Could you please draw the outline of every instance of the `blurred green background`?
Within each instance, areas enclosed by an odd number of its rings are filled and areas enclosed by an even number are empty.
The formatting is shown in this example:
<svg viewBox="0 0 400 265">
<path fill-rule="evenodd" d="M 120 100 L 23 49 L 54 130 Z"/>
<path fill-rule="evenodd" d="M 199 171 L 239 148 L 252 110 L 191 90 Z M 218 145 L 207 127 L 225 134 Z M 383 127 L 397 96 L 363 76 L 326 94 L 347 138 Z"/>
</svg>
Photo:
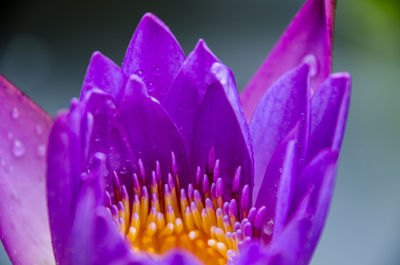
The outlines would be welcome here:
<svg viewBox="0 0 400 265">
<path fill-rule="evenodd" d="M 67 107 L 71 97 L 78 96 L 86 67 L 92 51 L 99 50 L 120 64 L 129 40 L 141 16 L 148 11 L 155 13 L 168 24 L 188 54 L 199 38 L 203 38 L 218 57 L 235 72 L 239 90 L 244 86 L 270 50 L 293 16 L 303 3 L 303 0 L 250 0 L 245 2 L 240 0 L 166 1 L 110 1 L 100 0 L 92 3 L 80 1 L 10 1 L 0 9 L 0 72 L 53 115 L 58 109 Z M 353 77 L 353 90 L 350 114 L 341 157 L 336 189 L 326 228 L 311 264 L 400 264 L 400 206 L 400 103 L 400 0 L 339 0 L 337 7 L 337 18 L 334 51 L 334 71 L 349 71 Z M 0 247 L 0 264 L 10 264 L 4 250 Z"/>
</svg>

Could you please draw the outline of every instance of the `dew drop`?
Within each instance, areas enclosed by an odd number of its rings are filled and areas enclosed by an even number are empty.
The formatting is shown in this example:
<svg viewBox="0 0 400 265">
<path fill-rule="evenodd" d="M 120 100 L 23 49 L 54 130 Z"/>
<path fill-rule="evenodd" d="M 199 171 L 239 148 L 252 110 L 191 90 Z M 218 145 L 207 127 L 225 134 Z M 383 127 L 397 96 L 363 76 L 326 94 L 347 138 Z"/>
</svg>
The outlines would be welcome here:
<svg viewBox="0 0 400 265">
<path fill-rule="evenodd" d="M 152 82 L 148 82 L 147 84 L 147 88 L 148 92 L 150 92 L 154 91 L 155 88 L 154 87 Z"/>
<path fill-rule="evenodd" d="M 43 133 L 43 129 L 40 125 L 36 125 L 35 129 L 35 133 L 38 135 L 41 135 Z"/>
<path fill-rule="evenodd" d="M 11 116 L 13 119 L 17 119 L 19 116 L 19 112 L 18 108 L 14 107 L 11 112 Z"/>
<path fill-rule="evenodd" d="M 271 219 L 264 225 L 263 230 L 266 235 L 271 236 L 273 232 L 274 225 L 274 221 Z"/>
<path fill-rule="evenodd" d="M 45 145 L 41 144 L 43 145 L 40 145 L 38 146 L 36 152 L 37 150 L 37 154 L 39 157 L 43 157 L 45 155 L 46 151 Z"/>
<path fill-rule="evenodd" d="M 158 66 L 157 66 L 153 68 L 153 73 L 156 75 L 160 75 L 161 73 L 161 68 Z"/>
<path fill-rule="evenodd" d="M 22 142 L 18 140 L 14 140 L 11 150 L 12 154 L 16 157 L 20 157 L 24 155 L 25 153 L 25 148 L 22 143 Z"/>
<path fill-rule="evenodd" d="M 142 70 L 138 70 L 135 72 L 138 76 L 142 76 L 143 75 L 143 71 Z"/>
</svg>

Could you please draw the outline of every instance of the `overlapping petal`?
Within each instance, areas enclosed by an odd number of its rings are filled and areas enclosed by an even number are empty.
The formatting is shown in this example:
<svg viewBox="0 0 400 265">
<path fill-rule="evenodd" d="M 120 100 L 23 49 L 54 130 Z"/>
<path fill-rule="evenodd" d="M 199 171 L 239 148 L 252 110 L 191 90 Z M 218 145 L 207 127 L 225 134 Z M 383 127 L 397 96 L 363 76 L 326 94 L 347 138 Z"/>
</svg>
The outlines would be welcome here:
<svg viewBox="0 0 400 265">
<path fill-rule="evenodd" d="M 67 113 L 62 113 L 57 117 L 49 138 L 48 156 L 47 163 L 47 201 L 49 212 L 49 221 L 51 232 L 52 241 L 55 258 L 58 264 L 67 264 L 67 259 L 66 245 L 69 241 L 70 225 L 72 218 L 73 205 L 78 191 L 79 180 L 79 176 L 72 173 L 72 164 L 80 163 L 77 156 L 71 155 L 71 147 L 74 143 L 71 140 Z"/>
<path fill-rule="evenodd" d="M 94 86 L 104 91 L 108 94 L 111 95 L 116 103 L 120 101 L 125 84 L 127 80 L 127 76 L 121 71 L 120 67 L 111 60 L 99 52 L 94 52 L 90 60 L 86 73 L 82 88 L 81 95 L 81 99 L 83 99 L 90 88 Z"/>
<path fill-rule="evenodd" d="M 85 112 L 90 113 L 93 117 L 93 127 L 90 139 L 88 160 L 86 166 L 90 165 L 93 154 L 100 152 L 105 154 L 107 158 L 106 164 L 107 162 L 108 173 L 105 177 L 105 181 L 106 189 L 109 190 L 113 187 L 113 177 L 114 173 L 117 173 L 121 182 L 130 190 L 132 187 L 132 172 L 136 171 L 136 166 L 137 160 L 134 154 L 133 148 L 130 141 L 129 136 L 122 122 L 117 108 L 111 96 L 97 89 L 93 89 L 87 93 L 87 98 L 85 102 Z"/>
<path fill-rule="evenodd" d="M 142 160 L 147 171 L 155 170 L 155 161 L 159 161 L 163 177 L 167 178 L 167 174 L 171 168 L 171 151 L 175 154 L 177 166 L 178 164 L 179 175 L 188 176 L 187 178 L 181 178 L 182 184 L 187 185 L 191 180 L 188 171 L 188 163 L 187 156 L 183 141 L 177 128 L 167 113 L 158 101 L 154 98 L 148 95 L 144 84 L 139 77 L 132 75 L 126 86 L 120 106 L 121 119 L 126 128 L 128 133 L 137 158 Z M 147 174 L 150 182 L 150 174 Z"/>
<path fill-rule="evenodd" d="M 282 233 L 275 238 L 271 243 L 269 248 L 276 258 L 282 261 L 280 264 L 308 264 L 311 258 L 325 223 L 330 203 L 332 197 L 335 179 L 336 167 L 338 152 L 328 149 L 324 149 L 315 156 L 303 171 L 295 185 L 295 189 L 290 217 L 289 221 Z"/>
<path fill-rule="evenodd" d="M 141 77 L 147 87 L 149 94 L 154 97 L 163 102 L 173 81 L 185 59 L 185 56 L 178 42 L 165 24 L 153 14 L 148 13 L 143 16 L 131 40 L 126 52 L 122 67 L 123 72 L 129 75 L 135 74 Z"/>
<path fill-rule="evenodd" d="M 308 146 L 306 162 L 307 162 L 323 148 L 331 148 L 335 150 L 340 150 L 345 128 L 350 100 L 351 88 L 351 78 L 349 74 L 345 73 L 337 73 L 330 76 L 321 86 L 313 96 L 311 102 L 311 121 L 309 147 Z"/>
<path fill-rule="evenodd" d="M 308 110 L 308 104 L 310 92 L 308 79 L 309 73 L 309 67 L 307 63 L 302 65 L 287 73 L 283 76 L 267 91 L 257 107 L 250 124 L 250 133 L 252 141 L 254 153 L 254 184 L 253 199 L 256 200 L 262 184 L 265 178 L 266 171 L 271 159 L 279 144 L 294 127 L 299 120 L 303 123 L 301 127 L 304 136 L 306 128 L 304 124 Z M 266 181 L 270 180 L 273 183 L 280 180 L 273 180 L 269 174 Z M 281 149 L 285 152 L 286 148 Z"/>
<path fill-rule="evenodd" d="M 49 132 L 53 122 L 51 118 L 0 74 L 0 100 L 2 104 L 0 131 L 0 185 L 1 198 L 0 203 L 0 231 L 1 239 L 10 258 L 14 264 L 54 264 L 54 258 L 51 245 L 46 202 L 45 183 L 46 151 Z"/>
<path fill-rule="evenodd" d="M 242 170 L 242 177 L 240 185 L 249 184 L 251 190 L 253 186 L 253 178 L 252 159 L 248 145 L 246 141 L 245 134 L 241 127 L 241 123 L 232 106 L 226 91 L 220 82 L 215 82 L 208 87 L 205 97 L 198 116 L 194 140 L 192 150 L 192 158 L 195 165 L 205 166 L 206 164 L 209 150 L 214 146 L 216 157 L 221 160 L 220 175 L 223 179 L 224 185 L 227 189 L 224 195 L 231 194 L 233 179 L 237 167 L 241 166 Z"/>
<path fill-rule="evenodd" d="M 241 97 L 247 119 L 250 119 L 259 101 L 272 84 L 283 74 L 292 69 L 302 62 L 310 62 L 313 66 L 313 77 L 311 81 L 311 85 L 314 90 L 328 77 L 331 72 L 331 62 L 334 12 L 335 0 L 308 0 L 295 17 L 279 41 L 243 91 Z"/>
<path fill-rule="evenodd" d="M 288 217 L 292 199 L 294 187 L 296 179 L 296 140 L 292 140 L 287 144 L 286 153 L 282 165 L 282 170 L 279 170 L 280 175 L 280 180 L 277 188 L 276 205 L 272 199 L 271 204 L 275 204 L 275 209 L 273 225 L 273 231 L 271 231 L 274 237 L 278 236 L 284 229 Z"/>
<path fill-rule="evenodd" d="M 203 40 L 199 40 L 193 52 L 189 54 L 181 69 L 171 87 L 164 103 L 165 108 L 181 132 L 186 147 L 189 154 L 191 151 L 191 147 L 194 135 L 196 120 L 199 111 L 205 94 L 209 85 L 213 82 L 217 81 L 215 75 L 212 71 L 212 66 L 214 63 L 219 61 L 209 49 Z"/>
</svg>

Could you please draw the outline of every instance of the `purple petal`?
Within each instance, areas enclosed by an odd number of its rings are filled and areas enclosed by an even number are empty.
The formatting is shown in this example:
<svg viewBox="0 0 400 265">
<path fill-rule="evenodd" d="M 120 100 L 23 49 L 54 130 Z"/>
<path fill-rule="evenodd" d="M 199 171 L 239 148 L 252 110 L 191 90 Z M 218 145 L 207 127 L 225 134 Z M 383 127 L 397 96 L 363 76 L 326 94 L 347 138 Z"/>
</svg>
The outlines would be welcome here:
<svg viewBox="0 0 400 265">
<path fill-rule="evenodd" d="M 118 174 L 120 182 L 126 186 L 130 191 L 132 187 L 132 172 L 136 170 L 136 161 L 130 141 L 129 136 L 124 126 L 122 125 L 120 115 L 113 101 L 112 97 L 98 90 L 95 89 L 88 92 L 87 100 L 85 103 L 85 111 L 89 112 L 93 117 L 93 126 L 89 148 L 89 158 L 93 157 L 94 153 L 100 152 L 105 154 L 107 158 L 107 162 L 108 174 L 106 175 L 106 190 L 112 190 L 112 177 L 115 171 Z"/>
<path fill-rule="evenodd" d="M 325 149 L 317 155 L 303 171 L 296 184 L 296 188 L 293 200 L 293 206 L 296 210 L 291 215 L 290 220 L 283 232 L 275 238 L 271 243 L 271 248 L 285 260 L 284 264 L 308 264 L 311 258 L 325 223 L 334 187 L 336 166 L 338 153 L 329 149 Z"/>
<path fill-rule="evenodd" d="M 91 180 L 84 180 L 80 192 L 77 202 L 74 221 L 71 236 L 70 258 L 71 264 L 84 265 L 129 264 L 151 264 L 145 256 L 139 257 L 134 257 L 131 252 L 128 244 L 123 238 L 111 221 L 111 215 L 107 214 L 106 210 L 101 204 L 101 198 L 99 198 L 97 190 L 99 187 L 96 179 Z"/>
<path fill-rule="evenodd" d="M 350 100 L 351 88 L 351 77 L 346 73 L 338 73 L 330 76 L 321 86 L 311 99 L 311 126 L 309 146 L 306 161 L 310 160 L 315 155 L 324 148 L 331 148 L 334 150 L 340 150 L 341 143 L 343 138 L 347 117 Z"/>
<path fill-rule="evenodd" d="M 299 120 L 304 123 L 307 118 L 305 115 L 307 112 L 310 90 L 309 92 L 308 78 L 309 68 L 307 64 L 304 64 L 299 67 L 287 73 L 278 80 L 264 95 L 257 107 L 250 123 L 250 133 L 252 138 L 254 151 L 254 184 L 253 199 L 256 199 L 260 190 L 268 166 L 270 162 L 271 158 L 279 144 Z M 306 127 L 301 125 L 302 133 L 305 134 Z M 304 134 L 303 139 L 307 139 Z"/>
<path fill-rule="evenodd" d="M 127 49 L 122 68 L 123 72 L 129 75 L 135 74 L 141 77 L 146 84 L 150 95 L 156 98 L 161 102 L 163 102 L 172 83 L 185 59 L 185 56 L 179 44 L 167 26 L 158 18 L 154 14 L 147 13 L 142 18 L 133 36 Z"/>
<path fill-rule="evenodd" d="M 202 103 L 205 94 L 208 87 L 211 83 L 216 81 L 216 77 L 212 72 L 212 66 L 214 63 L 219 61 L 209 49 L 203 40 L 199 40 L 193 52 L 189 54 L 181 69 L 172 85 L 167 97 L 163 105 L 180 130 L 186 147 L 190 154 L 191 142 L 193 141 L 196 119 L 197 115 Z"/>
<path fill-rule="evenodd" d="M 296 147 L 295 140 L 291 140 L 287 146 L 286 155 L 283 162 L 282 172 L 280 178 L 278 190 L 276 198 L 276 203 L 274 221 L 273 235 L 274 237 L 281 233 L 284 228 L 289 213 L 290 205 L 292 198 L 293 194 L 293 190 L 296 178 Z"/>
<path fill-rule="evenodd" d="M 306 215 L 309 204 L 311 193 L 311 191 L 306 194 L 298 208 L 296 213 L 281 233 L 274 237 L 267 248 L 268 257 L 266 260 L 266 264 L 271 265 L 303 265 L 308 264 L 304 258 L 304 251 L 307 238 L 306 239 L 307 233 L 312 225 L 311 220 L 308 215 Z"/>
<path fill-rule="evenodd" d="M 156 159 L 160 162 L 162 174 L 166 181 L 167 174 L 171 169 L 171 152 L 174 152 L 178 168 L 179 175 L 184 177 L 179 179 L 185 186 L 195 177 L 188 174 L 188 165 L 186 151 L 181 137 L 176 127 L 160 103 L 153 97 L 147 95 L 146 88 L 142 81 L 133 74 L 127 84 L 120 106 L 121 118 L 128 132 L 136 157 L 141 159 L 144 163 L 147 174 L 148 184 L 151 181 L 150 172 L 156 168 Z"/>
<path fill-rule="evenodd" d="M 104 91 L 109 94 L 114 98 L 115 102 L 119 103 L 126 81 L 127 77 L 121 70 L 119 66 L 117 65 L 111 60 L 103 55 L 99 52 L 95 52 L 92 56 L 88 67 L 86 73 L 81 93 L 81 99 L 84 98 L 87 91 L 90 86 L 94 86 Z"/>
<path fill-rule="evenodd" d="M 250 81 L 244 90 L 241 97 L 247 119 L 249 120 L 256 107 L 258 102 L 265 92 L 281 75 L 305 61 L 313 64 L 311 85 L 314 90 L 328 77 L 331 71 L 331 60 L 334 12 L 335 0 L 308 0 L 295 17 L 273 50 Z"/>
<path fill-rule="evenodd" d="M 237 94 L 237 90 L 226 90 L 230 87 L 224 87 L 219 81 L 210 85 L 207 91 L 197 119 L 197 125 L 192 150 L 192 158 L 195 165 L 205 166 L 207 162 L 207 156 L 211 147 L 215 147 L 215 157 L 220 160 L 220 175 L 223 179 L 224 183 L 224 191 L 226 199 L 228 198 L 232 189 L 233 180 L 235 173 L 237 167 L 241 166 L 242 170 L 242 175 L 239 187 L 242 187 L 248 183 L 251 191 L 253 186 L 252 158 L 250 154 L 249 145 L 247 140 L 248 128 L 242 129 L 242 125 L 245 125 L 244 117 L 237 115 L 233 106 L 231 98 L 234 98 L 233 93 Z M 240 118 L 243 118 L 242 122 Z"/>
<path fill-rule="evenodd" d="M 0 231 L 1 239 L 10 258 L 14 264 L 54 264 L 54 258 L 51 245 L 46 204 L 45 179 L 45 167 L 46 149 L 49 132 L 53 122 L 49 116 L 0 74 L 0 100 L 2 104 L 0 115 L 1 120 L 0 131 L 0 185 L 1 198 L 0 203 Z"/>
<path fill-rule="evenodd" d="M 96 248 L 96 244 L 93 240 L 94 236 L 94 230 L 92 229 L 95 218 L 95 209 L 103 204 L 104 186 L 102 176 L 106 175 L 106 169 L 105 162 L 106 158 L 104 154 L 100 153 L 95 153 L 93 157 L 94 162 L 90 173 L 82 173 L 80 179 L 80 187 L 74 204 L 72 210 L 72 219 L 69 225 L 71 226 L 71 231 L 68 235 L 68 241 L 64 243 L 64 249 L 68 250 L 68 256 L 62 261 L 68 264 L 90 264 L 93 249 Z"/>
<path fill-rule="evenodd" d="M 265 262 L 265 261 L 268 257 L 268 256 L 263 246 L 259 244 L 255 243 L 251 243 L 250 245 L 243 250 L 241 250 L 239 256 L 234 260 L 234 264 L 237 265 L 264 265 L 266 264 L 271 265 Z"/>
<path fill-rule="evenodd" d="M 67 255 L 65 246 L 68 242 L 69 235 L 72 218 L 71 214 L 73 206 L 73 202 L 76 196 L 79 183 L 79 175 L 72 169 L 75 164 L 80 164 L 79 157 L 72 151 L 72 146 L 76 145 L 71 136 L 69 116 L 67 113 L 61 113 L 57 118 L 50 134 L 49 139 L 47 166 L 47 199 L 49 214 L 49 220 L 51 232 L 53 248 L 55 257 L 58 264 L 67 264 Z"/>
</svg>

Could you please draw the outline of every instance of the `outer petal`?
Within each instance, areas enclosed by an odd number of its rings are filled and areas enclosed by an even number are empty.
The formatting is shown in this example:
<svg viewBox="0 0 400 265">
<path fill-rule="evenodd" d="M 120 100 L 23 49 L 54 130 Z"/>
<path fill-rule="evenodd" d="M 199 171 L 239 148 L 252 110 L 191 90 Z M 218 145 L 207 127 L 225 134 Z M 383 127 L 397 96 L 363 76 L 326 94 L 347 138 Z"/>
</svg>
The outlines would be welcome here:
<svg viewBox="0 0 400 265">
<path fill-rule="evenodd" d="M 95 153 L 100 152 L 105 154 L 107 158 L 108 175 L 105 175 L 106 179 L 106 190 L 112 190 L 113 178 L 112 178 L 114 170 L 118 175 L 120 180 L 130 191 L 132 186 L 132 172 L 136 170 L 136 161 L 130 140 L 127 132 L 121 121 L 120 115 L 111 96 L 93 88 L 88 94 L 88 98 L 85 104 L 85 110 L 93 115 L 93 126 L 89 149 L 89 160 Z M 86 161 L 90 164 L 92 161 Z"/>
<path fill-rule="evenodd" d="M 309 96 L 309 90 L 308 79 L 309 67 L 306 63 L 284 75 L 267 91 L 257 107 L 250 124 L 250 134 L 253 142 L 254 154 L 254 185 L 253 198 L 256 199 L 272 156 L 279 144 L 283 139 L 296 124 L 300 120 L 304 120 L 307 112 Z M 302 129 L 306 129 L 303 125 Z"/>
<path fill-rule="evenodd" d="M 339 73 L 331 75 L 321 86 L 311 99 L 311 125 L 310 138 L 306 161 L 307 162 L 323 148 L 331 148 L 335 150 L 340 150 L 341 143 L 343 138 L 347 117 L 350 100 L 351 88 L 351 77 L 346 73 Z"/>
<path fill-rule="evenodd" d="M 2 104 L 0 115 L 1 120 L 0 129 L 0 185 L 1 198 L 0 203 L 0 231 L 1 239 L 8 254 L 14 264 L 54 264 L 54 258 L 51 245 L 46 204 L 45 180 L 45 160 L 48 135 L 53 122 L 50 117 L 2 76 L 0 74 L 0 100 Z"/>
<path fill-rule="evenodd" d="M 216 82 L 209 86 L 199 113 L 192 151 L 192 158 L 195 165 L 206 166 L 207 155 L 211 147 L 215 148 L 216 158 L 220 159 L 220 175 L 224 181 L 224 194 L 228 197 L 231 191 L 234 173 L 237 167 L 241 166 L 243 175 L 239 187 L 245 184 L 249 184 L 251 191 L 253 184 L 253 177 L 252 159 L 248 144 L 245 137 L 246 133 L 241 126 L 242 124 L 231 103 L 229 95 L 220 82 Z"/>
<path fill-rule="evenodd" d="M 335 0 L 307 0 L 303 7 L 295 17 L 273 50 L 250 81 L 244 90 L 241 97 L 247 119 L 249 120 L 256 107 L 258 102 L 265 92 L 281 75 L 295 67 L 303 61 L 311 62 L 314 66 L 313 69 L 312 88 L 316 89 L 323 80 L 327 78 L 331 71 L 331 62 L 332 44 L 334 13 Z"/>
<path fill-rule="evenodd" d="M 164 103 L 165 108 L 174 121 L 181 133 L 186 147 L 190 154 L 191 143 L 193 140 L 197 115 L 201 106 L 205 94 L 209 85 L 217 80 L 215 76 L 212 72 L 212 66 L 214 63 L 219 61 L 209 49 L 203 40 L 199 40 L 194 50 L 188 57 L 184 63 L 172 86 Z"/>
<path fill-rule="evenodd" d="M 127 49 L 122 68 L 123 72 L 129 75 L 135 74 L 140 76 L 146 84 L 150 95 L 156 98 L 162 103 L 173 81 L 185 59 L 185 56 L 178 42 L 165 24 L 153 14 L 146 13 L 140 22 L 133 36 Z"/>
<path fill-rule="evenodd" d="M 190 181 L 188 171 L 188 165 L 186 151 L 181 137 L 176 127 L 166 112 L 157 100 L 147 94 L 145 86 L 138 76 L 132 75 L 126 86 L 124 95 L 120 104 L 121 118 L 127 130 L 137 158 L 142 160 L 148 173 L 155 169 L 155 161 L 159 160 L 163 177 L 167 177 L 167 172 L 170 172 L 171 158 L 171 152 L 174 152 L 176 158 L 179 174 L 186 178 L 180 178 L 181 182 L 185 185 Z M 147 174 L 148 179 L 150 180 L 150 174 Z"/>
<path fill-rule="evenodd" d="M 127 77 L 121 70 L 119 66 L 114 63 L 114 62 L 97 51 L 92 56 L 88 67 L 86 73 L 81 93 L 81 99 L 84 97 L 88 90 L 91 86 L 95 86 L 109 94 L 113 97 L 115 102 L 119 103 L 127 78 Z"/>
</svg>

